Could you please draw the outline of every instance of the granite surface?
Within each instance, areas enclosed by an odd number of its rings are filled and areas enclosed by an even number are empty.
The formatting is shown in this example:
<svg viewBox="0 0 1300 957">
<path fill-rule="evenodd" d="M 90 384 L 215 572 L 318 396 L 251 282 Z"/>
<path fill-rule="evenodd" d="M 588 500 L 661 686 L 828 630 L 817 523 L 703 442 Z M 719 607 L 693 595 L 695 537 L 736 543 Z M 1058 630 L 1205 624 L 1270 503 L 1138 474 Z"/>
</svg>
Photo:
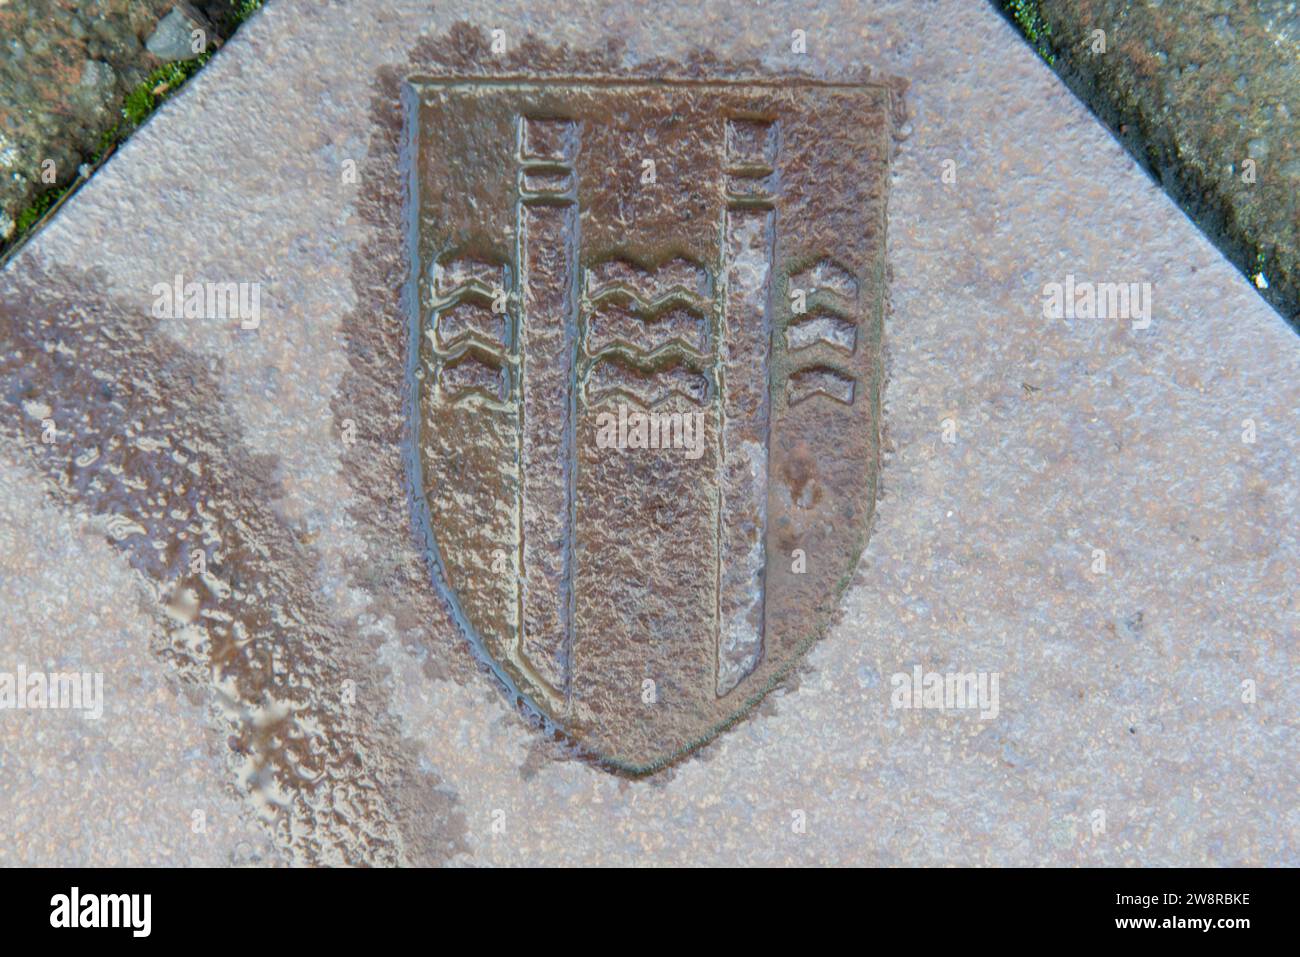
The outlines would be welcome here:
<svg viewBox="0 0 1300 957">
<path fill-rule="evenodd" d="M 511 5 L 273 0 L 73 198 L 0 275 L 0 434 L 3 438 L 0 670 L 62 662 L 105 673 L 106 712 L 96 725 L 58 712 L 0 711 L 0 819 L 21 822 L 12 861 L 488 864 L 1296 864 L 1300 856 L 1296 711 L 1300 340 L 994 11 L 981 3 L 721 3 L 704 6 L 560 3 L 529 11 Z M 886 320 L 885 456 L 874 528 L 838 621 L 793 677 L 753 715 L 686 760 L 644 779 L 611 775 L 534 727 L 480 667 L 432 589 L 408 523 L 390 388 L 400 355 L 358 349 L 360 323 L 384 321 L 401 247 L 400 226 L 367 201 L 366 186 L 398 192 L 378 77 L 464 23 L 640 62 L 699 53 L 831 75 L 865 66 L 908 79 L 909 123 L 893 164 L 888 238 L 892 305 Z M 155 283 L 192 279 L 261 283 L 260 323 L 151 318 Z M 893 708 L 895 675 L 923 671 L 998 673 L 998 714 Z M 1150 321 L 1044 317 L 1045 289 L 1068 282 L 1150 284 Z M 175 539 L 216 530 L 214 580 L 197 620 L 174 587 Z M 252 641 L 231 639 L 223 608 L 265 608 Z M 199 490 L 192 498 L 151 497 L 151 485 L 187 490 L 187 468 Z M 807 53 L 791 52 L 791 30 L 805 30 Z M 48 417 L 67 443 L 40 441 Z"/>
<path fill-rule="evenodd" d="M 1074 92 L 1080 96 L 1285 318 L 1300 331 L 1300 8 L 1290 0 L 1257 0 L 1248 4 L 1203 0 L 1133 3 L 1124 0 L 1037 0 L 1000 3 Z"/>
</svg>

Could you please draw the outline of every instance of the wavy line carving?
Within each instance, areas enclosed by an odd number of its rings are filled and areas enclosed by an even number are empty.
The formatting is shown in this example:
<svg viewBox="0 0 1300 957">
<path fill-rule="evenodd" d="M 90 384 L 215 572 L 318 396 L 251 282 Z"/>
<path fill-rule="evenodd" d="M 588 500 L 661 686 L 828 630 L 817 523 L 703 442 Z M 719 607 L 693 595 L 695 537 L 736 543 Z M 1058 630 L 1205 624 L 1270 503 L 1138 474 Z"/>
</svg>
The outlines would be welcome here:
<svg viewBox="0 0 1300 957">
<path fill-rule="evenodd" d="M 586 292 L 593 299 L 612 293 L 625 293 L 636 298 L 642 306 L 649 306 L 674 293 L 680 293 L 707 301 L 713 297 L 712 285 L 707 269 L 679 256 L 664 263 L 655 269 L 649 270 L 623 259 L 612 259 L 592 266 L 586 272 Z"/>
<path fill-rule="evenodd" d="M 854 402 L 855 383 L 854 379 L 826 366 L 815 366 L 797 371 L 790 376 L 788 386 L 789 402 L 792 406 L 818 395 L 822 395 L 849 406 Z"/>
<path fill-rule="evenodd" d="M 627 304 L 604 300 L 587 316 L 586 347 L 588 353 L 594 355 L 607 348 L 623 347 L 633 352 L 647 355 L 675 343 L 702 356 L 709 352 L 709 331 L 707 318 L 686 304 L 675 304 L 658 312 L 646 312 Z"/>
<path fill-rule="evenodd" d="M 706 375 L 691 368 L 680 361 L 676 361 L 662 368 L 648 371 L 634 367 L 616 356 L 604 356 L 596 360 L 589 373 L 585 385 L 587 400 L 590 405 L 608 398 L 622 398 L 634 405 L 646 410 L 654 409 L 676 396 L 701 407 L 709 400 L 709 381 Z"/>
<path fill-rule="evenodd" d="M 790 279 L 790 287 L 803 290 L 810 296 L 822 292 L 829 292 L 845 300 L 856 301 L 860 286 L 852 273 L 827 258 L 809 268 L 792 275 Z"/>
<path fill-rule="evenodd" d="M 493 311 L 490 304 L 472 299 L 463 300 L 439 312 L 435 322 L 435 327 L 438 343 L 444 348 L 475 336 L 487 343 L 500 346 L 505 342 L 507 327 L 507 315 Z"/>
<path fill-rule="evenodd" d="M 453 402 L 472 394 L 477 394 L 489 399 L 500 401 L 504 399 L 506 392 L 506 379 L 503 368 L 495 366 L 474 353 L 468 353 L 443 365 L 439 373 L 439 387 Z"/>
<path fill-rule="evenodd" d="M 787 347 L 792 351 L 814 346 L 823 342 L 846 353 L 852 353 L 856 347 L 857 327 L 853 322 L 828 310 L 819 308 L 805 314 L 794 316 L 786 330 Z"/>
<path fill-rule="evenodd" d="M 506 266 L 470 256 L 451 259 L 445 262 L 435 263 L 433 271 L 433 284 L 435 295 L 441 298 L 449 297 L 468 288 L 492 295 L 497 291 L 508 287 Z"/>
</svg>

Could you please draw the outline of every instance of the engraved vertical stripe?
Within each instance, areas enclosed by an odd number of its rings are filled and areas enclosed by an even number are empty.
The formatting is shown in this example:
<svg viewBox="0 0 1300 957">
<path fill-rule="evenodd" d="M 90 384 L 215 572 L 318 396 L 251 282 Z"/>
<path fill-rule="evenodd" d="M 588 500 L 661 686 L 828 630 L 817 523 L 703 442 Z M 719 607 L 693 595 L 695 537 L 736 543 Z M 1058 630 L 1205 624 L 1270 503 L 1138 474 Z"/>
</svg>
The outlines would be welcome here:
<svg viewBox="0 0 1300 957">
<path fill-rule="evenodd" d="M 767 449 L 769 325 L 767 311 L 773 245 L 774 213 L 767 209 L 728 207 L 724 219 L 724 334 L 720 336 L 723 416 L 723 452 L 720 467 L 717 694 L 724 695 L 755 667 L 762 651 L 766 514 L 768 473 Z"/>
<path fill-rule="evenodd" d="M 520 272 L 521 436 L 522 655 L 554 694 L 562 698 L 566 689 L 571 629 L 572 551 L 572 389 L 576 343 L 573 315 L 574 297 L 576 208 L 573 203 L 533 205 L 521 202 L 519 213 Z"/>
</svg>

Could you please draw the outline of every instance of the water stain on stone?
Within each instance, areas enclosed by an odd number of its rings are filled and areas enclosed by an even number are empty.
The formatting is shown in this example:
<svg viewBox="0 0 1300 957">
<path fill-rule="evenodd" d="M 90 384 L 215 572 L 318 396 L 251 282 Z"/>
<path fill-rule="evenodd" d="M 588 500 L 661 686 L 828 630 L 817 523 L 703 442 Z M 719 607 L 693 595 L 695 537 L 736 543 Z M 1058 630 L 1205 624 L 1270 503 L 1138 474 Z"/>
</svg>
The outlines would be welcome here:
<svg viewBox="0 0 1300 957">
<path fill-rule="evenodd" d="M 452 794 L 402 750 L 384 708 L 368 704 L 383 698 L 368 648 L 338 630 L 314 598 L 316 558 L 268 505 L 278 497 L 274 461 L 249 454 L 222 399 L 217 378 L 204 364 L 159 334 L 142 310 L 106 299 L 107 278 L 94 272 L 45 273 L 28 258 L 6 269 L 0 295 L 0 436 L 26 453 L 56 502 L 95 521 L 140 575 L 164 628 L 158 651 L 190 688 L 198 688 L 229 729 L 228 765 L 289 862 L 361 865 L 435 862 L 464 849 L 464 823 Z M 397 823 L 413 810 L 433 831 L 414 841 L 405 840 Z"/>
</svg>

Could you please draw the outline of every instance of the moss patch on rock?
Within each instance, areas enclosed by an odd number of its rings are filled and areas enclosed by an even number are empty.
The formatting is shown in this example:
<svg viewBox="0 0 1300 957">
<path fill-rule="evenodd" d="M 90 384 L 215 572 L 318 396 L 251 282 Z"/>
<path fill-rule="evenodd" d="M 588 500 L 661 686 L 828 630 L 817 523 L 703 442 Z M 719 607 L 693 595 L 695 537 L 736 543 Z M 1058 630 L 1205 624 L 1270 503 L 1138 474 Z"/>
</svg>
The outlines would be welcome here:
<svg viewBox="0 0 1300 957">
<path fill-rule="evenodd" d="M 262 5 L 262 0 L 213 0 L 191 3 L 215 28 L 204 52 L 192 60 L 162 63 L 145 49 L 144 40 L 174 5 L 174 0 L 82 0 L 70 5 L 59 0 L 15 0 L 0 7 L 0 35 L 7 37 L 0 49 L 0 80 L 9 94 L 0 109 L 0 264 L 7 260 L 20 245 L 106 158 L 212 57 L 221 42 Z"/>
</svg>

